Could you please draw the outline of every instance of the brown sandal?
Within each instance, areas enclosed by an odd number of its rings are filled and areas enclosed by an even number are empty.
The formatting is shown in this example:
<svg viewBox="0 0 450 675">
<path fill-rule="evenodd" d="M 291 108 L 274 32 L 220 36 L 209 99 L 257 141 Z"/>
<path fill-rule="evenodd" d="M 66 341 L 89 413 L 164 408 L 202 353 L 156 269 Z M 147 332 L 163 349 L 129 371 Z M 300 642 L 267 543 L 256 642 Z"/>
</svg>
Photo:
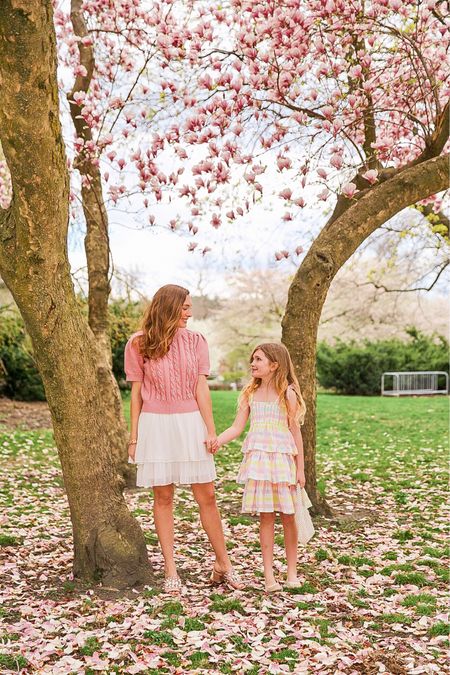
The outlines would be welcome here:
<svg viewBox="0 0 450 675">
<path fill-rule="evenodd" d="M 211 583 L 216 584 L 225 583 L 225 585 L 233 589 L 242 590 L 245 586 L 243 582 L 240 578 L 238 574 L 232 568 L 227 571 L 218 571 L 214 566 L 210 579 Z"/>
</svg>

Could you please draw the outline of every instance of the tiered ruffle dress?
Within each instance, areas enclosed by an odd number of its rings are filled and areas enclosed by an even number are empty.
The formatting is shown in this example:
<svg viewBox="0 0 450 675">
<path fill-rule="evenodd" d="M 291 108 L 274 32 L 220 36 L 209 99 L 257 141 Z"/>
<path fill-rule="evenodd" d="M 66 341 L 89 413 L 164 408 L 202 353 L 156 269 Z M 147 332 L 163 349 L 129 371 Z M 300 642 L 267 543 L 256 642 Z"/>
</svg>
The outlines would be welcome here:
<svg viewBox="0 0 450 675">
<path fill-rule="evenodd" d="M 207 433 L 195 396 L 199 375 L 209 375 L 208 347 L 205 338 L 200 334 L 184 328 L 178 328 L 168 352 L 164 357 L 154 360 L 143 358 L 139 351 L 136 338 L 141 332 L 134 334 L 127 343 L 125 350 L 125 370 L 128 381 L 142 381 L 141 394 L 143 403 L 138 423 L 138 431 L 135 461 L 137 468 L 136 484 L 141 487 L 210 482 L 216 478 L 213 455 L 206 450 L 205 441 Z"/>
<path fill-rule="evenodd" d="M 242 512 L 261 513 L 281 512 L 287 514 L 295 514 L 296 494 L 296 461 L 297 449 L 288 425 L 286 408 L 277 402 L 254 401 L 252 395 L 249 400 L 250 412 L 250 429 L 242 447 L 244 457 L 238 473 L 237 482 L 245 484 L 242 505 Z"/>
</svg>

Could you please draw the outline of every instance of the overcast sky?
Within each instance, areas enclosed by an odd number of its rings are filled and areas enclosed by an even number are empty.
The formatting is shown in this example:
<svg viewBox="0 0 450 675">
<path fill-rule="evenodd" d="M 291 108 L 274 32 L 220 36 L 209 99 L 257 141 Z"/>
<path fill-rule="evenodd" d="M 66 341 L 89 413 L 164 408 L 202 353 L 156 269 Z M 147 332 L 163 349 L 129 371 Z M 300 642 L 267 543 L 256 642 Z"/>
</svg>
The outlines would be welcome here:
<svg viewBox="0 0 450 675">
<path fill-rule="evenodd" d="M 143 219 L 131 212 L 128 216 L 122 209 L 110 211 L 110 241 L 114 266 L 121 272 L 125 270 L 138 278 L 141 290 L 150 296 L 159 286 L 168 283 L 178 283 L 191 286 L 196 284 L 199 276 L 203 275 L 209 294 L 226 292 L 226 278 L 234 269 L 249 268 L 264 269 L 277 266 L 293 270 L 299 259 L 296 255 L 288 262 L 276 263 L 274 256 L 275 250 L 288 249 L 293 253 L 297 246 L 309 247 L 314 229 L 313 222 L 324 221 L 326 216 L 320 210 L 314 211 L 306 209 L 298 213 L 293 221 L 286 223 L 281 221 L 280 215 L 269 208 L 256 205 L 239 223 L 225 224 L 217 230 L 210 225 L 210 215 L 199 225 L 200 231 L 196 237 L 171 231 L 164 227 L 141 226 Z M 82 232 L 74 230 L 70 238 L 70 259 L 74 271 L 86 266 Z M 151 210 L 156 216 L 157 222 L 166 222 L 179 212 L 174 205 L 165 205 Z M 189 242 L 198 241 L 198 248 L 193 252 L 188 251 Z M 203 256 L 200 251 L 206 244 L 212 250 Z"/>
</svg>

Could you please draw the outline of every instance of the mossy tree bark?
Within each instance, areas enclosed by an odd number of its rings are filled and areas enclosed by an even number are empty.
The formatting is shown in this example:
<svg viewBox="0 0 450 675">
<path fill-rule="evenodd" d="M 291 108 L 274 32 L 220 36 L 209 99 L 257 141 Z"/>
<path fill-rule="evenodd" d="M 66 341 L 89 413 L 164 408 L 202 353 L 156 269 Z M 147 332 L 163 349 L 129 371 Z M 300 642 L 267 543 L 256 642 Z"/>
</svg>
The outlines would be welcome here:
<svg viewBox="0 0 450 675">
<path fill-rule="evenodd" d="M 60 125 L 56 73 L 56 52 L 51 1 L 38 0 L 5 0 L 0 6 L 0 137 L 12 179 L 13 195 L 10 207 L 0 212 L 0 274 L 15 298 L 32 341 L 37 364 L 41 373 L 51 413 L 72 519 L 74 543 L 74 574 L 84 579 L 100 580 L 108 586 L 121 587 L 150 581 L 151 575 L 144 538 L 139 526 L 128 510 L 122 495 L 123 480 L 118 475 L 115 458 L 117 449 L 109 428 L 109 402 L 103 397 L 104 385 L 97 367 L 96 338 L 78 308 L 71 280 L 67 252 L 69 179 Z M 105 376 L 114 387 L 113 377 L 110 368 Z"/>
<path fill-rule="evenodd" d="M 282 340 L 289 350 L 301 385 L 307 406 L 307 412 L 303 433 L 305 450 L 306 488 L 313 504 L 315 512 L 330 515 L 331 509 L 317 489 L 316 470 L 316 356 L 318 327 L 323 306 L 331 283 L 336 274 L 367 237 L 388 220 L 405 208 L 448 187 L 448 155 L 427 159 L 430 154 L 428 148 L 421 161 L 397 171 L 388 170 L 379 184 L 362 191 L 356 203 L 344 198 L 339 200 L 334 213 L 312 245 L 299 268 L 290 286 L 286 308 L 282 323 Z M 436 136 L 436 155 L 441 151 L 445 141 L 439 124 Z M 443 115 L 448 116 L 448 107 Z"/>
</svg>

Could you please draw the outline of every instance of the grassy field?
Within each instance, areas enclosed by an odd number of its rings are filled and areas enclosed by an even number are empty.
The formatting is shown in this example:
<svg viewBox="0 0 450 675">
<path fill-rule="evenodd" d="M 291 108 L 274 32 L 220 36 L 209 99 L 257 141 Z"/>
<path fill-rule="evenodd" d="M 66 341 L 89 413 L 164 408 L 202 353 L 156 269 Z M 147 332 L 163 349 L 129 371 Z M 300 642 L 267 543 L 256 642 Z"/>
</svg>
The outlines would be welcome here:
<svg viewBox="0 0 450 675">
<path fill-rule="evenodd" d="M 448 454 L 449 402 L 447 397 L 424 398 L 404 398 L 340 396 L 329 394 L 319 394 L 317 406 L 318 425 L 317 436 L 317 459 L 319 484 L 325 492 L 327 477 L 344 484 L 353 481 L 361 483 L 377 481 L 387 490 L 397 493 L 411 481 L 415 484 L 423 475 L 425 482 L 432 472 L 434 480 L 443 488 L 447 482 L 447 472 L 439 470 L 445 467 Z M 212 391 L 214 416 L 218 433 L 233 423 L 239 393 L 229 391 Z M 216 456 L 216 465 L 228 474 L 231 464 L 234 470 L 239 465 L 241 437 Z M 129 420 L 129 396 L 124 396 L 125 415 Z M 402 466 L 406 475 L 401 476 Z"/>
<path fill-rule="evenodd" d="M 448 646 L 447 590 L 448 586 L 448 545 L 445 538 L 447 515 L 448 398 L 387 399 L 320 395 L 318 401 L 318 474 L 321 487 L 335 512 L 335 518 L 315 520 L 316 534 L 307 547 L 300 549 L 299 573 L 302 581 L 300 588 L 267 598 L 262 590 L 257 518 L 240 514 L 241 487 L 234 482 L 241 456 L 239 440 L 219 451 L 217 492 L 232 561 L 248 583 L 245 591 L 229 593 L 222 589 L 211 590 L 206 580 L 213 560 L 189 488 L 178 488 L 175 507 L 177 556 L 186 591 L 179 603 L 161 595 L 162 560 L 154 530 L 148 490 L 127 490 L 126 501 L 143 528 L 156 577 L 155 586 L 117 597 L 74 583 L 71 577 L 72 546 L 69 513 L 51 431 L 10 431 L 0 428 L 0 557 L 2 584 L 0 591 L 0 672 L 79 673 L 251 673 L 319 673 L 329 675 L 392 673 L 396 675 L 446 672 L 445 650 Z M 232 392 L 212 392 L 218 431 L 233 422 L 237 395 Z M 276 566 L 281 579 L 285 570 L 282 531 L 276 526 Z"/>
</svg>

